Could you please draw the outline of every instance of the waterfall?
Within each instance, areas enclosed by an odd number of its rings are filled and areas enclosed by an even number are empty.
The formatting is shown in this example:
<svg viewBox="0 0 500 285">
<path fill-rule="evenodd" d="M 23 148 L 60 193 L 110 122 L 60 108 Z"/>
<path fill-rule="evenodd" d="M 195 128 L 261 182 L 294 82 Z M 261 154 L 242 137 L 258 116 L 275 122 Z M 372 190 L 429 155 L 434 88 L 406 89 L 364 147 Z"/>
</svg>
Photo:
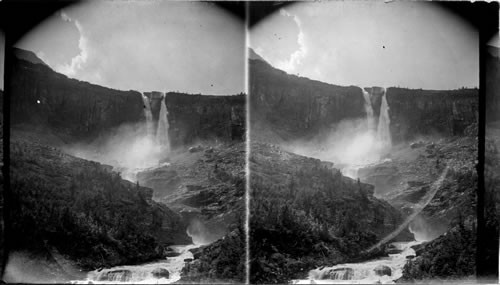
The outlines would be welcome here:
<svg viewBox="0 0 500 285">
<path fill-rule="evenodd" d="M 144 109 L 144 114 L 146 118 L 146 122 L 147 134 L 148 137 L 152 137 L 153 135 L 153 121 L 151 107 L 149 99 L 146 95 L 142 94 L 143 99 Z"/>
<path fill-rule="evenodd" d="M 368 93 L 365 89 L 361 88 L 363 93 L 364 101 L 364 106 L 366 114 L 367 120 L 368 129 L 370 130 L 374 130 L 375 128 L 375 124 L 374 111 L 372 106 L 369 91 Z"/>
<path fill-rule="evenodd" d="M 386 91 L 384 88 L 384 92 L 382 96 L 382 101 L 381 103 L 379 119 L 377 131 L 377 138 L 381 145 L 384 149 L 390 149 L 392 146 L 392 142 L 390 130 L 389 125 L 390 127 L 389 108 L 386 97 Z"/>
<path fill-rule="evenodd" d="M 163 152 L 169 152 L 170 150 L 170 144 L 168 130 L 169 132 L 169 125 L 167 116 L 168 114 L 166 103 L 165 96 L 163 96 L 160 103 L 161 107 L 160 106 L 160 111 L 158 123 L 158 126 L 156 134 L 156 138 L 157 144 L 161 147 Z"/>
</svg>

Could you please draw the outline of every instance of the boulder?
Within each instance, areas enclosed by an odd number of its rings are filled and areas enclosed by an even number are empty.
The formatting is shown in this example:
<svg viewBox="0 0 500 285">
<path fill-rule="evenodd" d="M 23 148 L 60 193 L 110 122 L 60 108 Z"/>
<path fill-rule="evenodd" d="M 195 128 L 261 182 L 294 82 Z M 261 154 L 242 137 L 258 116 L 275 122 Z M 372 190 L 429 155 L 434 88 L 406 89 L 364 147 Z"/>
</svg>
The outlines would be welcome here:
<svg viewBox="0 0 500 285">
<path fill-rule="evenodd" d="M 354 270 L 351 268 L 335 268 L 337 269 L 332 269 L 325 272 L 325 273 L 322 277 L 322 279 L 337 280 L 350 280 L 353 278 L 354 274 Z"/>
<path fill-rule="evenodd" d="M 374 270 L 377 275 L 382 276 L 386 275 L 390 276 L 392 275 L 392 271 L 391 268 L 385 265 L 378 265 Z"/>
<path fill-rule="evenodd" d="M 419 148 L 423 146 L 424 146 L 424 142 L 420 141 L 418 142 L 414 142 L 410 144 L 410 147 L 413 149 Z"/>
<path fill-rule="evenodd" d="M 201 247 L 197 248 L 195 248 L 188 250 L 193 254 L 193 258 L 195 259 L 197 259 L 201 256 L 202 252 L 203 252 Z"/>
<path fill-rule="evenodd" d="M 132 272 L 129 270 L 123 269 L 119 269 L 121 270 L 115 270 L 109 271 L 103 274 L 99 277 L 99 281 L 109 281 L 126 282 L 130 281 L 130 280 L 132 276 Z"/>
<path fill-rule="evenodd" d="M 199 145 L 195 147 L 190 147 L 189 150 L 190 153 L 193 153 L 198 152 L 204 149 L 203 148 L 203 147 Z"/>
<path fill-rule="evenodd" d="M 164 257 L 175 257 L 180 255 L 181 253 L 173 251 L 166 251 L 164 255 L 166 256 Z"/>
<path fill-rule="evenodd" d="M 169 271 L 167 269 L 163 268 L 157 268 L 152 271 L 153 278 L 154 277 L 159 279 L 162 278 L 169 278 Z"/>
<path fill-rule="evenodd" d="M 394 247 L 388 247 L 388 249 L 387 247 L 385 251 L 386 253 L 387 254 L 397 254 L 402 252 L 403 251 L 399 249 Z"/>
</svg>

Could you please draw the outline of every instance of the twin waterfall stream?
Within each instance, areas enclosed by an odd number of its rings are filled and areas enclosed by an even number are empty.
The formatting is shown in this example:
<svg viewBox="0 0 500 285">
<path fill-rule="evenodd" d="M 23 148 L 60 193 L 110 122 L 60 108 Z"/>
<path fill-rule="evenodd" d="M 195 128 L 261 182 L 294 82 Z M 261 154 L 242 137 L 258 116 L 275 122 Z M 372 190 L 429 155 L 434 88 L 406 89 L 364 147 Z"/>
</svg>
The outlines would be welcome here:
<svg viewBox="0 0 500 285">
<path fill-rule="evenodd" d="M 165 259 L 138 265 L 127 265 L 117 266 L 110 268 L 103 268 L 88 272 L 85 280 L 75 280 L 70 283 L 79 284 L 95 283 L 108 284 L 122 283 L 137 284 L 168 284 L 180 281 L 182 268 L 184 267 L 186 259 L 193 259 L 193 254 L 188 250 L 201 246 L 201 244 L 191 244 L 189 245 L 182 245 L 170 246 L 171 250 Z M 155 157 L 155 160 L 149 160 L 145 162 L 133 169 L 119 169 L 125 179 L 135 182 L 136 176 L 138 172 L 148 168 L 154 168 L 163 166 L 168 164 L 160 164 L 160 158 L 170 152 L 169 125 L 167 117 L 168 113 L 165 100 L 165 95 L 161 93 L 161 98 L 155 98 L 155 100 L 159 100 L 160 108 L 158 123 L 156 129 L 155 128 L 152 111 L 152 99 L 143 94 L 144 112 L 146 120 L 146 136 L 143 147 L 149 149 L 149 156 Z"/>
<path fill-rule="evenodd" d="M 348 165 L 344 166 L 341 170 L 344 175 L 354 179 L 358 179 L 358 170 L 361 168 L 370 164 L 376 164 L 381 162 L 383 154 L 389 152 L 392 146 L 392 140 L 390 130 L 390 125 L 389 108 L 386 96 L 386 89 L 384 89 L 381 97 L 380 112 L 378 119 L 376 118 L 372 103 L 372 94 L 362 88 L 361 88 L 364 100 L 364 107 L 366 115 L 366 129 L 367 135 L 366 139 L 371 141 L 370 152 L 381 154 L 374 161 L 372 156 L 370 160 L 364 161 L 360 164 Z"/>
<path fill-rule="evenodd" d="M 345 264 L 340 264 L 333 266 L 324 266 L 310 271 L 307 279 L 291 281 L 296 284 L 319 284 L 380 283 L 393 283 L 402 276 L 402 271 L 408 256 L 415 256 L 415 251 L 410 247 L 421 242 L 415 241 L 413 242 L 404 242 L 392 243 L 393 253 L 386 257 L 359 263 Z M 170 246 L 174 253 L 165 259 L 141 265 L 127 265 L 95 270 L 87 273 L 87 279 L 75 281 L 71 283 L 129 283 L 156 284 L 161 283 L 166 284 L 180 281 L 180 275 L 186 259 L 191 259 L 194 255 L 188 250 L 201 246 L 193 244 L 182 246 Z M 386 89 L 382 92 L 379 117 L 376 118 L 372 103 L 372 94 L 362 89 L 366 116 L 367 131 L 373 139 L 373 150 L 380 153 L 389 152 L 392 146 L 390 130 L 389 108 L 386 97 Z M 160 98 L 153 98 L 161 101 L 159 116 L 156 130 L 152 112 L 152 98 L 143 94 L 144 112 L 146 120 L 146 131 L 147 141 L 151 143 L 157 154 L 164 154 L 170 152 L 170 146 L 168 133 L 169 127 L 167 116 L 168 112 L 164 93 Z M 366 165 L 350 165 L 343 168 L 342 173 L 356 180 L 358 169 Z M 132 180 L 137 173 L 145 168 L 139 168 L 130 170 Z M 150 167 L 162 167 L 158 161 Z M 382 159 L 382 154 L 380 159 L 370 163 L 379 163 Z"/>
<path fill-rule="evenodd" d="M 302 280 L 293 280 L 292 283 L 297 284 L 353 284 L 395 283 L 396 280 L 402 277 L 403 268 L 409 256 L 415 256 L 415 251 L 410 247 L 423 241 L 414 241 L 412 242 L 396 242 L 391 244 L 393 251 L 388 257 L 384 257 L 359 263 L 352 263 L 340 264 L 333 266 L 324 266 L 310 271 L 307 278 Z M 371 95 L 368 91 L 362 89 L 364 100 L 364 106 L 366 114 L 366 122 L 368 131 L 374 142 L 372 147 L 374 151 L 379 152 L 381 155 L 378 161 L 369 162 L 369 164 L 376 164 L 382 161 L 383 154 L 389 152 L 392 146 L 392 140 L 389 127 L 390 125 L 389 108 L 386 96 L 386 90 L 384 89 L 381 97 L 380 114 L 377 122 L 372 104 Z M 354 179 L 358 178 L 358 169 L 366 165 L 351 165 L 347 166 L 342 169 L 343 174 Z"/>
<path fill-rule="evenodd" d="M 144 113 L 146 120 L 147 136 L 152 139 L 154 138 L 154 142 L 159 146 L 160 146 L 163 151 L 168 153 L 170 150 L 170 143 L 168 131 L 169 131 L 169 125 L 167 117 L 168 113 L 166 103 L 165 95 L 163 94 L 160 100 L 160 110 L 157 129 L 155 131 L 154 128 L 153 117 L 151 107 L 151 99 L 143 94 Z"/>
</svg>

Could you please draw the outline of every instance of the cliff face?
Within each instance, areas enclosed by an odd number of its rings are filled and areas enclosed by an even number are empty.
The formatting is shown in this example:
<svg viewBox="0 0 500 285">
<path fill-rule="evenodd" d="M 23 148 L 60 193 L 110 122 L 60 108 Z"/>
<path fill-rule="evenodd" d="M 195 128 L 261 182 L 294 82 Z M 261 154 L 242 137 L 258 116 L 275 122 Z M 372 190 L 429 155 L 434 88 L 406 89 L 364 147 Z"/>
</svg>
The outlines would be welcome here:
<svg viewBox="0 0 500 285">
<path fill-rule="evenodd" d="M 329 129 L 333 125 L 344 119 L 355 118 L 361 118 L 365 116 L 363 95 L 361 88 L 353 86 L 344 87 L 328 84 L 289 74 L 275 68 L 261 60 L 249 60 L 250 88 L 250 99 L 252 134 L 258 136 L 263 128 L 269 128 L 282 139 L 287 140 L 299 139 L 317 134 L 323 130 Z"/>
<path fill-rule="evenodd" d="M 250 71 L 250 99 L 252 134 L 258 139 L 262 138 L 269 140 L 270 135 L 277 135 L 277 140 L 284 140 L 305 139 L 329 130 L 334 125 L 345 119 L 365 118 L 364 100 L 361 88 L 353 86 L 345 87 L 328 84 L 289 74 L 274 68 L 259 57 L 255 56 L 249 61 Z M 478 89 L 446 90 L 442 91 L 395 88 L 387 88 L 386 92 L 391 122 L 390 129 L 394 143 L 413 139 L 420 135 L 428 135 L 437 134 L 445 136 L 463 135 L 468 126 L 477 122 L 478 110 Z M 380 115 L 381 101 L 385 88 L 377 87 L 364 88 L 370 95 L 376 124 Z"/>
<path fill-rule="evenodd" d="M 465 89 L 444 91 L 428 90 L 420 90 L 397 88 L 388 88 L 386 92 L 391 122 L 390 126 L 393 142 L 400 142 L 413 139 L 419 135 L 430 135 L 437 134 L 447 136 L 460 135 L 464 135 L 466 128 L 472 124 L 477 123 L 479 98 L 478 89 Z"/>
<path fill-rule="evenodd" d="M 11 125 L 22 124 L 28 124 L 45 127 L 56 133 L 77 140 L 91 139 L 123 124 L 144 121 L 143 105 L 141 94 L 135 91 L 119 91 L 84 82 L 69 78 L 54 71 L 44 64 L 34 63 L 21 59 L 13 58 L 13 63 L 11 77 L 6 83 L 11 87 L 10 101 Z"/>
<path fill-rule="evenodd" d="M 49 130 L 67 141 L 90 141 L 122 125 L 145 122 L 143 95 L 136 91 L 119 91 L 69 78 L 52 70 L 32 53 L 28 51 L 16 50 L 12 68 L 11 79 L 7 82 L 11 88 L 11 122 L 13 126 L 25 124 Z M 245 95 L 225 96 L 192 95 L 179 93 L 166 93 L 166 101 L 170 128 L 169 133 L 172 147 L 194 143 L 198 140 L 215 139 L 225 141 L 244 140 L 245 130 Z M 160 112 L 163 93 L 153 91 L 143 93 L 149 98 L 153 117 L 153 126 L 156 131 Z"/>
<path fill-rule="evenodd" d="M 245 139 L 245 95 L 225 96 L 191 95 L 187 94 L 170 92 L 166 94 L 165 100 L 168 112 L 169 131 L 170 143 L 172 147 L 191 144 L 195 143 L 200 140 L 241 141 Z"/>
</svg>

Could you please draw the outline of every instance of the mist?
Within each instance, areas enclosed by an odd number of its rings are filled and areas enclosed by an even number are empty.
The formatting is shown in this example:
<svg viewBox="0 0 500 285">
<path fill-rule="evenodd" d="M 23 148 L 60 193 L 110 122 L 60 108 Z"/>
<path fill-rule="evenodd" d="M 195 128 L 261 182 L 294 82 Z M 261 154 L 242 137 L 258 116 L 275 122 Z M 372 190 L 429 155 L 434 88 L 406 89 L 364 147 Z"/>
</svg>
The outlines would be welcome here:
<svg viewBox="0 0 500 285">
<path fill-rule="evenodd" d="M 65 153 L 88 160 L 96 161 L 113 166 L 114 170 L 120 172 L 123 178 L 135 182 L 137 172 L 151 167 L 157 167 L 165 164 L 169 154 L 155 137 L 148 133 L 147 122 L 134 124 L 123 125 L 114 130 L 112 133 L 100 137 L 88 144 L 77 143 L 64 148 Z"/>
<path fill-rule="evenodd" d="M 224 227 L 213 223 L 209 225 L 204 224 L 201 220 L 195 218 L 191 220 L 186 232 L 192 238 L 193 244 L 198 245 L 207 245 L 215 241 L 224 236 L 225 232 Z"/>
<path fill-rule="evenodd" d="M 320 135 L 308 141 L 296 141 L 292 143 L 283 145 L 285 149 L 298 154 L 332 162 L 341 168 L 356 166 L 362 166 L 378 162 L 385 158 L 390 153 L 390 148 L 379 139 L 376 131 L 370 128 L 367 119 L 344 120 L 340 122 L 327 134 Z"/>
<path fill-rule="evenodd" d="M 47 252 L 45 256 L 23 251 L 16 251 L 9 253 L 8 259 L 2 280 L 8 283 L 45 283 L 49 284 L 60 283 L 66 283 L 72 279 L 80 278 L 86 274 L 72 264 L 69 260 L 64 259 L 60 254 L 52 250 L 51 254 Z"/>
</svg>

